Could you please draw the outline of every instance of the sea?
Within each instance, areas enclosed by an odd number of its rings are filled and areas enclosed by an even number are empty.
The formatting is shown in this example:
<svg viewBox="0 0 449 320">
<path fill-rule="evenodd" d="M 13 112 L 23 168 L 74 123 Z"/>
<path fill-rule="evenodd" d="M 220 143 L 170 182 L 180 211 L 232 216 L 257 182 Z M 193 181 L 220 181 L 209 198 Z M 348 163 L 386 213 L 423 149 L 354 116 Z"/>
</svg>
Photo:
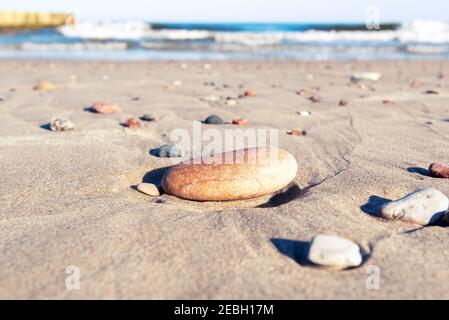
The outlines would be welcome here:
<svg viewBox="0 0 449 320">
<path fill-rule="evenodd" d="M 378 29 L 368 28 L 363 24 L 349 23 L 153 23 L 137 21 L 96 22 L 82 21 L 61 27 L 35 30 L 12 30 L 0 32 L 0 59 L 31 59 L 130 60 L 288 60 L 294 59 L 317 60 L 377 60 L 400 59 L 412 60 L 449 59 L 449 23 L 440 21 L 417 20 L 406 23 L 379 24 Z"/>
</svg>

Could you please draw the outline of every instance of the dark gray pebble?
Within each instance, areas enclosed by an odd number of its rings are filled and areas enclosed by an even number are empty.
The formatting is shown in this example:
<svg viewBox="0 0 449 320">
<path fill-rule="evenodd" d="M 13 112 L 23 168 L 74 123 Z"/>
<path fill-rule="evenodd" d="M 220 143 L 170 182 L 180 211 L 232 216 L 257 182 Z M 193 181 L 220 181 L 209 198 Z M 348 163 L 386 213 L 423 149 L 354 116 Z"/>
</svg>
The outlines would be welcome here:
<svg viewBox="0 0 449 320">
<path fill-rule="evenodd" d="M 208 117 L 204 120 L 204 123 L 211 124 L 223 124 L 224 122 L 219 116 L 215 115 L 212 115 Z"/>
<path fill-rule="evenodd" d="M 168 144 L 165 144 L 159 147 L 158 156 L 161 157 L 181 157 L 183 156 L 183 152 L 180 150 Z"/>
</svg>

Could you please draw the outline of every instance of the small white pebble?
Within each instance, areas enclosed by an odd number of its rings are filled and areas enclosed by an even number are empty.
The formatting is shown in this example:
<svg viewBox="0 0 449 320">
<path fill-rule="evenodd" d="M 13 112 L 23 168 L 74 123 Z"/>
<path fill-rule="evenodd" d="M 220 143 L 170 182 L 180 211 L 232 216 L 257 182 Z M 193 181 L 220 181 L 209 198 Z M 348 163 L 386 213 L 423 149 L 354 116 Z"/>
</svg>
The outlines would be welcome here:
<svg viewBox="0 0 449 320">
<path fill-rule="evenodd" d="M 377 72 L 358 72 L 360 73 L 355 73 L 351 75 L 351 81 L 355 82 L 363 80 L 372 81 L 377 81 L 381 78 L 382 74 Z"/>
<path fill-rule="evenodd" d="M 175 80 L 173 83 L 174 86 L 181 86 L 182 84 L 183 83 L 179 80 Z"/>
<path fill-rule="evenodd" d="M 237 103 L 238 102 L 234 99 L 229 99 L 225 101 L 226 105 L 231 106 L 235 106 Z"/>
<path fill-rule="evenodd" d="M 362 258 L 359 246 L 355 243 L 349 240 L 335 236 L 323 235 L 318 235 L 313 239 L 310 247 L 308 259 L 315 264 L 330 267 L 342 269 L 359 266 L 362 262 Z"/>
<path fill-rule="evenodd" d="M 137 185 L 137 190 L 145 194 L 152 196 L 159 196 L 160 194 L 160 193 L 156 185 L 149 183 L 141 183 Z"/>
<path fill-rule="evenodd" d="M 68 119 L 58 118 L 54 117 L 56 118 L 52 118 L 50 124 L 50 129 L 53 131 L 64 131 L 73 130 L 74 128 L 74 123 Z"/>
<path fill-rule="evenodd" d="M 307 111 L 299 111 L 298 114 L 302 116 L 310 116 L 311 114 L 311 112 Z"/>
</svg>

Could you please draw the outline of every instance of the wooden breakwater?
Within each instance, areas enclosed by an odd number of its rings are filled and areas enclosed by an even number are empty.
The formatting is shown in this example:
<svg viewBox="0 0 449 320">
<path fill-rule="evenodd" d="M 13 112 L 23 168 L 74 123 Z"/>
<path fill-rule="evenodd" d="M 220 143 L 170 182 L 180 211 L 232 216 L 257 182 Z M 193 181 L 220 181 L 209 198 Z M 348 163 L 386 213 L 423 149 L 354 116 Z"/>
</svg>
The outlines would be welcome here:
<svg viewBox="0 0 449 320">
<path fill-rule="evenodd" d="M 70 16 L 69 14 L 51 13 L 39 12 L 28 12 L 6 11 L 0 11 L 0 29 L 6 30 L 11 29 L 30 29 L 51 27 L 55 27 L 60 26 L 65 24 L 67 20 Z"/>
</svg>

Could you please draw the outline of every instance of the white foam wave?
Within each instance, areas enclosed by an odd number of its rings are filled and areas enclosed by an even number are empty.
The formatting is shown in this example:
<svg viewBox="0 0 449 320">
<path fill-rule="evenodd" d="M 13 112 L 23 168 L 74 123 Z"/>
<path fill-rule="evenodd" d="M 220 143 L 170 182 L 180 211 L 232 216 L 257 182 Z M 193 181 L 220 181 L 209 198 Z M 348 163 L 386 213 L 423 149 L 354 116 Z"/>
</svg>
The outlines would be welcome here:
<svg viewBox="0 0 449 320">
<path fill-rule="evenodd" d="M 150 28 L 147 23 L 141 22 L 106 23 L 98 22 L 81 22 L 73 26 L 67 25 L 63 26 L 58 29 L 65 37 L 76 38 L 102 40 L 111 39 L 128 40 L 137 40 L 144 37 Z"/>
<path fill-rule="evenodd" d="M 148 24 L 140 22 L 112 23 L 104 23 L 82 22 L 74 26 L 64 26 L 58 29 L 64 36 L 88 39 L 104 40 L 108 39 L 149 40 L 153 39 L 164 40 L 200 40 L 209 39 L 224 43 L 231 43 L 252 46 L 272 45 L 287 42 L 299 43 L 308 42 L 331 42 L 344 41 L 367 42 L 380 42 L 421 43 L 440 44 L 449 43 L 449 23 L 433 21 L 417 20 L 403 26 L 396 30 L 368 31 L 329 31 L 311 30 L 304 32 L 224 32 L 201 30 L 164 29 L 160 30 L 153 30 Z"/>
</svg>

